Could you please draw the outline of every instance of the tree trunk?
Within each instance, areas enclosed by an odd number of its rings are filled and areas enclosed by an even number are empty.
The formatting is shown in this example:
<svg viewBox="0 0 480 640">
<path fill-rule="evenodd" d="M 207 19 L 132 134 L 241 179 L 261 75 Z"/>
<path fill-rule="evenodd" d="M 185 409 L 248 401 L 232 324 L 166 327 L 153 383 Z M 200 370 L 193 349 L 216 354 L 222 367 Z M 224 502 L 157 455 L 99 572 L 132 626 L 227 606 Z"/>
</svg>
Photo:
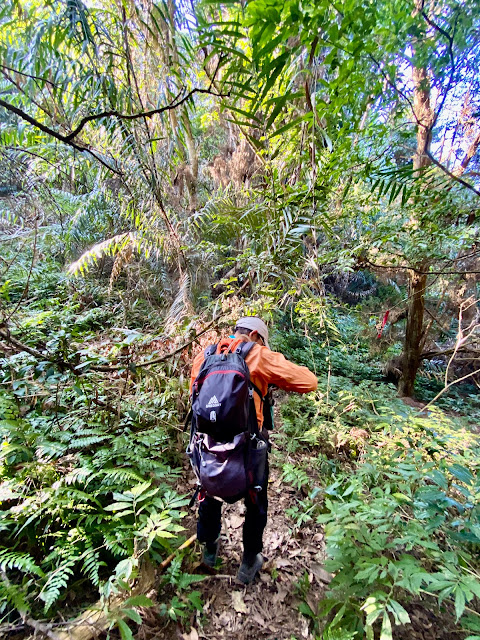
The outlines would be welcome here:
<svg viewBox="0 0 480 640">
<path fill-rule="evenodd" d="M 419 271 L 428 271 L 428 263 L 423 262 L 417 265 L 418 272 L 411 269 L 408 273 L 408 289 L 407 318 L 402 361 L 402 374 L 399 381 L 398 391 L 401 396 L 409 396 L 413 394 L 415 378 L 421 361 L 421 352 L 425 303 L 425 294 L 427 282 L 427 276 Z M 431 161 L 427 154 L 430 149 L 431 139 L 431 132 L 434 121 L 434 112 L 430 103 L 430 84 L 426 67 L 413 67 L 413 82 L 414 86 L 413 107 L 417 123 L 417 145 L 416 152 L 413 158 L 413 169 L 418 171 L 430 165 Z M 410 222 L 411 228 L 418 228 L 420 222 L 412 215 Z M 422 11 L 422 0 L 416 0 L 416 11 Z"/>
<path fill-rule="evenodd" d="M 416 374 L 421 362 L 421 348 L 423 333 L 423 325 L 425 302 L 425 290 L 427 282 L 427 276 L 416 272 L 409 272 L 408 292 L 409 298 L 407 308 L 407 318 L 406 329 L 403 352 L 402 373 L 399 382 L 398 392 L 400 396 L 412 396 Z"/>
</svg>

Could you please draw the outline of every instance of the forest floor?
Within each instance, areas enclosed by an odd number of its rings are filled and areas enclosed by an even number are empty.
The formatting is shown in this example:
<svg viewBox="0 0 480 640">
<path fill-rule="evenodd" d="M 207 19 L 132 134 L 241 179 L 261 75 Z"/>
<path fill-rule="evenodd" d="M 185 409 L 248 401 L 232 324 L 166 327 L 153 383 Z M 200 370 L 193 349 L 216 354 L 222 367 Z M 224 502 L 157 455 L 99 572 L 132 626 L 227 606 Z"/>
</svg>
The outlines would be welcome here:
<svg viewBox="0 0 480 640">
<path fill-rule="evenodd" d="M 242 548 L 241 542 L 244 504 L 226 505 L 221 540 L 221 556 L 223 561 L 217 575 L 212 575 L 198 586 L 204 602 L 204 613 L 197 618 L 190 634 L 183 634 L 184 640 L 194 640 L 198 637 L 219 640 L 225 638 L 242 638 L 249 640 L 264 638 L 286 640 L 292 637 L 310 639 L 308 619 L 298 612 L 300 582 L 306 578 L 312 587 L 307 598 L 313 611 L 323 595 L 325 583 L 329 581 L 329 575 L 322 567 L 324 558 L 323 537 L 320 526 L 303 527 L 294 537 L 291 530 L 292 523 L 285 514 L 285 510 L 293 505 L 295 491 L 282 484 L 279 471 L 273 468 L 269 485 L 269 519 L 264 536 L 264 549 L 265 563 L 256 581 L 245 588 L 235 578 L 241 560 Z"/>
<path fill-rule="evenodd" d="M 135 636 L 137 640 L 264 640 L 313 640 L 320 636 L 312 632 L 311 620 L 299 611 L 303 602 L 315 613 L 333 576 L 325 570 L 325 540 L 322 526 L 313 522 L 297 528 L 286 512 L 306 496 L 301 491 L 287 484 L 278 465 L 286 462 L 299 463 L 300 454 L 289 454 L 281 448 L 279 412 L 276 406 L 276 432 L 271 434 L 273 451 L 269 482 L 269 516 L 264 535 L 264 550 L 265 564 L 253 584 L 244 586 L 235 579 L 242 556 L 242 531 L 245 507 L 242 501 L 232 505 L 224 504 L 218 567 L 194 586 L 201 594 L 204 609 L 195 614 L 188 632 L 182 624 L 165 623 L 165 618 L 154 617 L 149 620 L 147 615 Z M 407 607 L 412 621 L 408 626 L 394 629 L 397 640 L 457 640 L 459 634 L 452 625 L 451 616 L 442 616 L 433 603 L 414 601 Z M 201 545 L 195 541 L 195 545 L 185 557 L 182 569 L 195 574 L 205 574 L 206 569 L 201 563 Z M 181 493 L 192 494 L 196 481 L 186 460 L 184 466 L 184 479 L 176 489 Z M 196 506 L 183 521 L 187 538 L 196 532 Z M 416 403 L 420 416 L 424 404 Z"/>
<path fill-rule="evenodd" d="M 324 537 L 321 526 L 314 523 L 292 532 L 293 523 L 286 514 L 286 510 L 296 504 L 296 498 L 304 497 L 301 492 L 286 485 L 282 480 L 281 471 L 273 465 L 270 472 L 269 487 L 269 516 L 264 535 L 264 550 L 265 564 L 254 583 L 246 587 L 237 582 L 236 577 L 242 554 L 242 532 L 244 508 L 243 502 L 224 506 L 220 550 L 221 564 L 217 570 L 195 586 L 201 593 L 204 604 L 203 611 L 196 615 L 190 632 L 184 633 L 169 626 L 161 632 L 157 629 L 153 636 L 158 640 L 169 640 L 174 637 L 186 640 L 235 638 L 249 640 L 288 640 L 292 638 L 312 640 L 314 636 L 310 633 L 308 620 L 297 609 L 304 598 L 312 609 L 316 610 L 331 576 L 323 567 L 324 558 Z M 206 569 L 200 564 L 201 546 L 196 542 L 196 552 L 189 570 L 202 574 Z M 189 535 L 196 532 L 196 513 L 192 512 L 183 523 Z M 148 629 L 144 637 L 152 637 L 152 629 Z M 306 586 L 309 594 L 303 595 Z"/>
</svg>

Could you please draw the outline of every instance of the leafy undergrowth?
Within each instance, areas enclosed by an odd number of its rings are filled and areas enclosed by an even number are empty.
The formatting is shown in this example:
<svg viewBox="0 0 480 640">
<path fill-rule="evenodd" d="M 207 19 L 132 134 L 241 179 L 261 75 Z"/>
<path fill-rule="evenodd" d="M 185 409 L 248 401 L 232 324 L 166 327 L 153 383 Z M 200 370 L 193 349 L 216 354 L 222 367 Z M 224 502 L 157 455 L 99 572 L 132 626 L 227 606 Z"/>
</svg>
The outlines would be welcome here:
<svg viewBox="0 0 480 640">
<path fill-rule="evenodd" d="M 399 399 L 393 386 L 382 381 L 381 364 L 367 347 L 363 325 L 345 309 L 331 310 L 308 301 L 298 306 L 293 325 L 281 318 L 271 344 L 291 359 L 314 369 L 319 377 L 318 393 L 279 399 L 273 456 L 271 516 L 266 535 L 267 564 L 261 580 L 246 593 L 232 584 L 239 560 L 241 528 L 240 505 L 226 509 L 224 577 L 206 578 L 199 574 L 198 553 L 175 551 L 194 530 L 194 518 L 186 516 L 186 466 L 180 455 L 185 444 L 178 421 L 185 409 L 186 376 L 191 355 L 181 355 L 154 368 L 136 368 L 135 361 L 161 356 L 188 339 L 188 326 L 174 338 L 163 337 L 160 325 L 134 330 L 135 316 L 125 317 L 125 326 L 116 327 L 101 289 L 79 291 L 59 278 L 31 284 L 31 301 L 18 310 L 15 334 L 37 352 L 6 352 L 1 360 L 0 447 L 0 611 L 2 632 L 22 628 L 29 635 L 28 619 L 58 622 L 101 600 L 111 632 L 129 640 L 136 634 L 139 640 L 179 632 L 192 639 L 197 630 L 210 638 L 236 634 L 254 638 L 275 638 L 359 639 L 480 637 L 479 596 L 480 493 L 478 437 L 475 433 L 478 399 L 459 390 L 443 398 L 442 407 L 422 412 Z M 131 590 L 146 567 L 156 567 L 158 572 L 147 598 Z M 275 605 L 264 616 L 256 601 L 271 597 Z M 172 553 L 177 555 L 164 572 L 157 569 Z M 426 395 L 433 393 L 424 380 L 419 382 Z M 437 635 L 428 635 L 428 623 Z"/>
<path fill-rule="evenodd" d="M 409 614 L 419 608 L 434 614 L 435 638 L 463 637 L 478 638 L 480 630 L 480 565 L 477 557 L 480 540 L 480 441 L 468 428 L 468 418 L 451 417 L 438 408 L 424 413 L 405 405 L 389 385 L 367 381 L 357 385 L 346 377 L 322 378 L 316 397 L 290 397 L 282 406 L 284 447 L 298 460 L 296 464 L 282 463 L 286 481 L 307 487 L 306 495 L 289 512 L 297 527 L 313 522 L 324 526 L 327 559 L 324 567 L 335 575 L 319 608 L 307 610 L 316 638 L 381 638 L 403 637 L 402 627 L 414 637 L 430 637 Z"/>
<path fill-rule="evenodd" d="M 178 417 L 184 385 L 177 372 L 176 364 L 167 363 L 152 371 L 137 371 L 130 363 L 133 358 L 163 354 L 173 347 L 158 335 L 159 327 L 153 325 L 149 333 L 113 327 L 114 298 L 105 301 L 106 289 L 96 284 L 79 286 L 66 281 L 58 265 L 48 264 L 48 278 L 31 279 L 28 302 L 17 308 L 17 291 L 11 287 L 3 291 L 4 301 L 16 310 L 16 324 L 13 334 L 34 352 L 5 347 L 0 362 L 0 633 L 22 628 L 28 637 L 31 627 L 26 620 L 59 621 L 71 618 L 98 601 L 107 612 L 107 628 L 117 626 L 123 638 L 132 637 L 126 620 L 142 621 L 135 607 L 152 604 L 150 600 L 131 591 L 144 568 L 164 561 L 185 539 L 183 521 L 187 500 L 177 492 L 180 455 L 177 447 Z M 104 372 L 98 370 L 106 363 L 114 367 Z M 186 340 L 180 332 L 177 340 Z"/>
</svg>

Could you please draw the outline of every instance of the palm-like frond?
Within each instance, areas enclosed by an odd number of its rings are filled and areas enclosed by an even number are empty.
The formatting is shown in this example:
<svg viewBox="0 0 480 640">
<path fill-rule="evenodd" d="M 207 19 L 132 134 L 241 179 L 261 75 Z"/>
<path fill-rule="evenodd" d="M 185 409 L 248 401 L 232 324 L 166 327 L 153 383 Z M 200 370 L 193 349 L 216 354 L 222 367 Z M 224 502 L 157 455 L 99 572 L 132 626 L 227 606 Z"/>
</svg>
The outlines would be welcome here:
<svg viewBox="0 0 480 640">
<path fill-rule="evenodd" d="M 68 272 L 74 275 L 85 274 L 92 265 L 97 263 L 100 258 L 106 255 L 112 256 L 116 254 L 129 244 L 136 244 L 137 240 L 136 235 L 132 232 L 126 232 L 105 240 L 96 244 L 85 252 L 74 262 L 69 265 Z"/>
</svg>

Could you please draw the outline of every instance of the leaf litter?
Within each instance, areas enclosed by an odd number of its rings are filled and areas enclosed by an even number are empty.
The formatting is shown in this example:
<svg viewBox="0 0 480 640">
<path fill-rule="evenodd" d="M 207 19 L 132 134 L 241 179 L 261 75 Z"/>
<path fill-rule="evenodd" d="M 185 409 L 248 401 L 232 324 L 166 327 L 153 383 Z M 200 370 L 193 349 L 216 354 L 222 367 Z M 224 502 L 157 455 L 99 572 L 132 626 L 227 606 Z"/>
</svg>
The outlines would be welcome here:
<svg viewBox="0 0 480 640">
<path fill-rule="evenodd" d="M 280 471 L 272 467 L 269 485 L 269 516 L 264 535 L 264 550 L 265 564 L 255 582 L 245 587 L 236 581 L 235 577 L 242 557 L 242 530 L 245 509 L 242 502 L 223 506 L 224 513 L 219 555 L 222 561 L 217 572 L 195 586 L 201 593 L 205 604 L 202 612 L 195 616 L 192 628 L 198 635 L 198 639 L 223 640 L 227 638 L 251 640 L 288 640 L 293 637 L 313 640 L 308 621 L 298 610 L 301 599 L 296 584 L 309 572 L 315 582 L 308 596 L 308 603 L 314 608 L 325 593 L 325 581 L 314 579 L 325 559 L 323 531 L 319 525 L 312 524 L 302 527 L 300 538 L 292 532 L 293 523 L 285 514 L 286 509 L 296 504 L 297 498 L 302 499 L 301 493 L 283 485 Z M 196 525 L 196 513 L 192 513 L 184 524 L 193 532 Z M 199 565 L 200 547 L 197 542 L 197 572 L 204 569 Z M 174 636 L 158 633 L 155 640 L 165 640 Z M 176 636 L 185 640 L 195 640 L 187 632 Z"/>
</svg>

